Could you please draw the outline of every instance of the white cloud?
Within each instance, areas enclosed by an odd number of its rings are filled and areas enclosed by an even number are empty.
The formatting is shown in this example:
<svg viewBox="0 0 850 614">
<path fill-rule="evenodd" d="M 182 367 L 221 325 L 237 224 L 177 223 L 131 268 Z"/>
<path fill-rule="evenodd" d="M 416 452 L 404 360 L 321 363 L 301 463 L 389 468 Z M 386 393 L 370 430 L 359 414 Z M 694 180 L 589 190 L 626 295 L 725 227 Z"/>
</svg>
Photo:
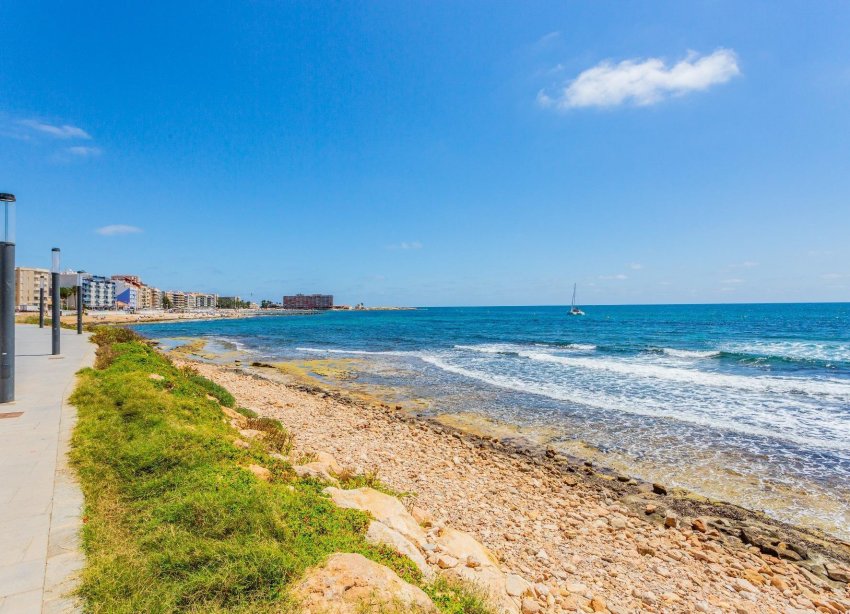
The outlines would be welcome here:
<svg viewBox="0 0 850 614">
<path fill-rule="evenodd" d="M 141 228 L 131 225 L 117 224 L 115 225 L 109 225 L 96 229 L 95 232 L 100 235 L 109 236 L 121 235 L 139 233 L 144 232 Z"/>
<path fill-rule="evenodd" d="M 598 278 L 601 280 L 624 280 L 628 278 L 627 275 L 620 273 L 621 274 L 609 275 L 600 275 Z"/>
<path fill-rule="evenodd" d="M 827 273 L 819 275 L 821 278 L 827 280 L 835 280 L 840 279 L 844 277 L 844 275 L 840 273 Z"/>
<path fill-rule="evenodd" d="M 735 269 L 740 268 L 753 268 L 759 266 L 760 263 L 753 261 L 743 261 L 745 262 L 737 263 L 729 265 L 729 268 Z"/>
<path fill-rule="evenodd" d="M 640 270 L 644 268 L 643 264 L 637 263 L 629 263 L 628 267 L 633 270 Z"/>
<path fill-rule="evenodd" d="M 21 120 L 19 123 L 32 129 L 60 139 L 91 139 L 92 137 L 84 130 L 78 127 L 68 124 L 57 126 L 31 119 Z"/>
<path fill-rule="evenodd" d="M 395 250 L 401 249 L 402 250 L 417 250 L 423 248 L 423 244 L 418 241 L 414 241 L 410 242 L 403 242 L 396 244 L 388 246 L 388 249 Z"/>
<path fill-rule="evenodd" d="M 548 93 L 542 90 L 538 95 L 538 104 L 562 110 L 585 107 L 611 107 L 630 102 L 640 106 L 650 105 L 661 101 L 670 96 L 679 96 L 694 91 L 706 90 L 711 86 L 727 82 L 741 73 L 734 50 L 719 49 L 711 54 L 701 56 L 694 52 L 689 52 L 686 58 L 669 67 L 662 58 L 636 59 L 625 60 L 616 64 L 606 61 L 584 71 L 573 80 Z"/>
<path fill-rule="evenodd" d="M 82 157 L 94 157 L 100 155 L 102 151 L 99 147 L 79 146 L 74 146 L 67 148 L 68 152 L 75 156 Z"/>
<path fill-rule="evenodd" d="M 720 283 L 725 284 L 739 284 L 744 283 L 744 280 L 739 278 L 732 278 L 724 280 Z"/>
</svg>

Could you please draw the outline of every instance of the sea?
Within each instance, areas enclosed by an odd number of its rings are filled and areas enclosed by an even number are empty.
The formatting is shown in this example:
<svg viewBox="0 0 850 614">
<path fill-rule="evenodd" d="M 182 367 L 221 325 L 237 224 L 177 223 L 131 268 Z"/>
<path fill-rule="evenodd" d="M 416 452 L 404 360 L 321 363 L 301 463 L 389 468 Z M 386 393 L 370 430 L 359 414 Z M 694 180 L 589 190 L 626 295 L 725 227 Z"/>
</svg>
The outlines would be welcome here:
<svg viewBox="0 0 850 614">
<path fill-rule="evenodd" d="M 514 438 L 524 438 L 630 475 L 765 512 L 777 519 L 850 539 L 850 303 L 802 304 L 587 306 L 585 316 L 570 316 L 566 307 L 469 307 L 384 311 L 335 311 L 311 315 L 262 316 L 243 319 L 152 324 L 135 327 L 140 333 L 172 344 L 189 337 L 202 337 L 225 348 L 238 348 L 252 360 L 266 362 L 297 361 L 344 365 L 350 376 L 334 382 L 446 420 L 469 429 Z M 317 368 L 317 380 L 327 376 Z"/>
</svg>

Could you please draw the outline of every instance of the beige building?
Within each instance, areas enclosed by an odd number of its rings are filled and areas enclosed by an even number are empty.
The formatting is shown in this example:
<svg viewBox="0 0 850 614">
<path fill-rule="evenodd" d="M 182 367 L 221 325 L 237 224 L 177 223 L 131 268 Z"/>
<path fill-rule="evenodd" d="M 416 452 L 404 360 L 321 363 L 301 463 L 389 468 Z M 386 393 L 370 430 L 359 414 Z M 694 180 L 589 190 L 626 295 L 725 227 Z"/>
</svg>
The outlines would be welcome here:
<svg viewBox="0 0 850 614">
<path fill-rule="evenodd" d="M 151 305 L 151 309 L 163 309 L 163 293 L 160 289 L 153 287 L 147 287 L 150 291 Z"/>
<path fill-rule="evenodd" d="M 46 269 L 25 267 L 17 267 L 15 276 L 16 284 L 15 304 L 18 310 L 27 311 L 37 311 L 39 307 L 39 290 L 41 281 L 44 280 L 45 296 L 45 304 L 47 310 L 52 304 L 50 293 L 50 271 Z"/>
<path fill-rule="evenodd" d="M 164 298 L 167 298 L 171 309 L 187 309 L 187 294 L 180 291 L 164 291 Z"/>
</svg>

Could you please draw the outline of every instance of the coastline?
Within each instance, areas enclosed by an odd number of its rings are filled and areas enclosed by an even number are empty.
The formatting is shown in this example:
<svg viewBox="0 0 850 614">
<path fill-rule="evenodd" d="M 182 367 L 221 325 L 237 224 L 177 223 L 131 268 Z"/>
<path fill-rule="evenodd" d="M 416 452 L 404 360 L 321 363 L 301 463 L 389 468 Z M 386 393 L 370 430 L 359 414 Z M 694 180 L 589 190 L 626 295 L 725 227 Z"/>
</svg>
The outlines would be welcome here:
<svg viewBox="0 0 850 614">
<path fill-rule="evenodd" d="M 759 512 L 644 483 L 535 446 L 519 438 L 497 438 L 467 432 L 452 425 L 311 382 L 266 366 L 244 367 L 193 360 L 190 352 L 173 354 L 174 360 L 191 362 L 202 374 L 230 390 L 242 405 L 283 422 L 295 435 L 296 449 L 302 453 L 328 451 L 356 471 L 375 471 L 393 488 L 409 494 L 405 500 L 471 533 L 499 555 L 506 571 L 518 572 L 542 585 L 552 599 L 541 599 L 552 611 L 587 609 L 591 602 L 582 595 L 602 595 L 611 612 L 651 607 L 680 611 L 768 611 L 811 610 L 823 603 L 840 612 L 850 609 L 848 586 L 835 580 L 850 563 L 850 545 L 819 532 L 774 521 Z"/>
</svg>

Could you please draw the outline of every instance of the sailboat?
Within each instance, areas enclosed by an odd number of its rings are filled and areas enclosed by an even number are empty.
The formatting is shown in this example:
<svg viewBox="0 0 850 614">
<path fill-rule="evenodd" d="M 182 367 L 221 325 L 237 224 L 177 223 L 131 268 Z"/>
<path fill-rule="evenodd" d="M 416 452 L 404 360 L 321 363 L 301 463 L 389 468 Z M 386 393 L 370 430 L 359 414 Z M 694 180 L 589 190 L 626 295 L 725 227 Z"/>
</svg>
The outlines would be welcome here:
<svg viewBox="0 0 850 614">
<path fill-rule="evenodd" d="M 574 284 L 574 288 L 571 307 L 569 314 L 573 316 L 580 316 L 585 315 L 585 312 L 578 308 L 575 301 L 576 297 L 576 284 Z"/>
</svg>

